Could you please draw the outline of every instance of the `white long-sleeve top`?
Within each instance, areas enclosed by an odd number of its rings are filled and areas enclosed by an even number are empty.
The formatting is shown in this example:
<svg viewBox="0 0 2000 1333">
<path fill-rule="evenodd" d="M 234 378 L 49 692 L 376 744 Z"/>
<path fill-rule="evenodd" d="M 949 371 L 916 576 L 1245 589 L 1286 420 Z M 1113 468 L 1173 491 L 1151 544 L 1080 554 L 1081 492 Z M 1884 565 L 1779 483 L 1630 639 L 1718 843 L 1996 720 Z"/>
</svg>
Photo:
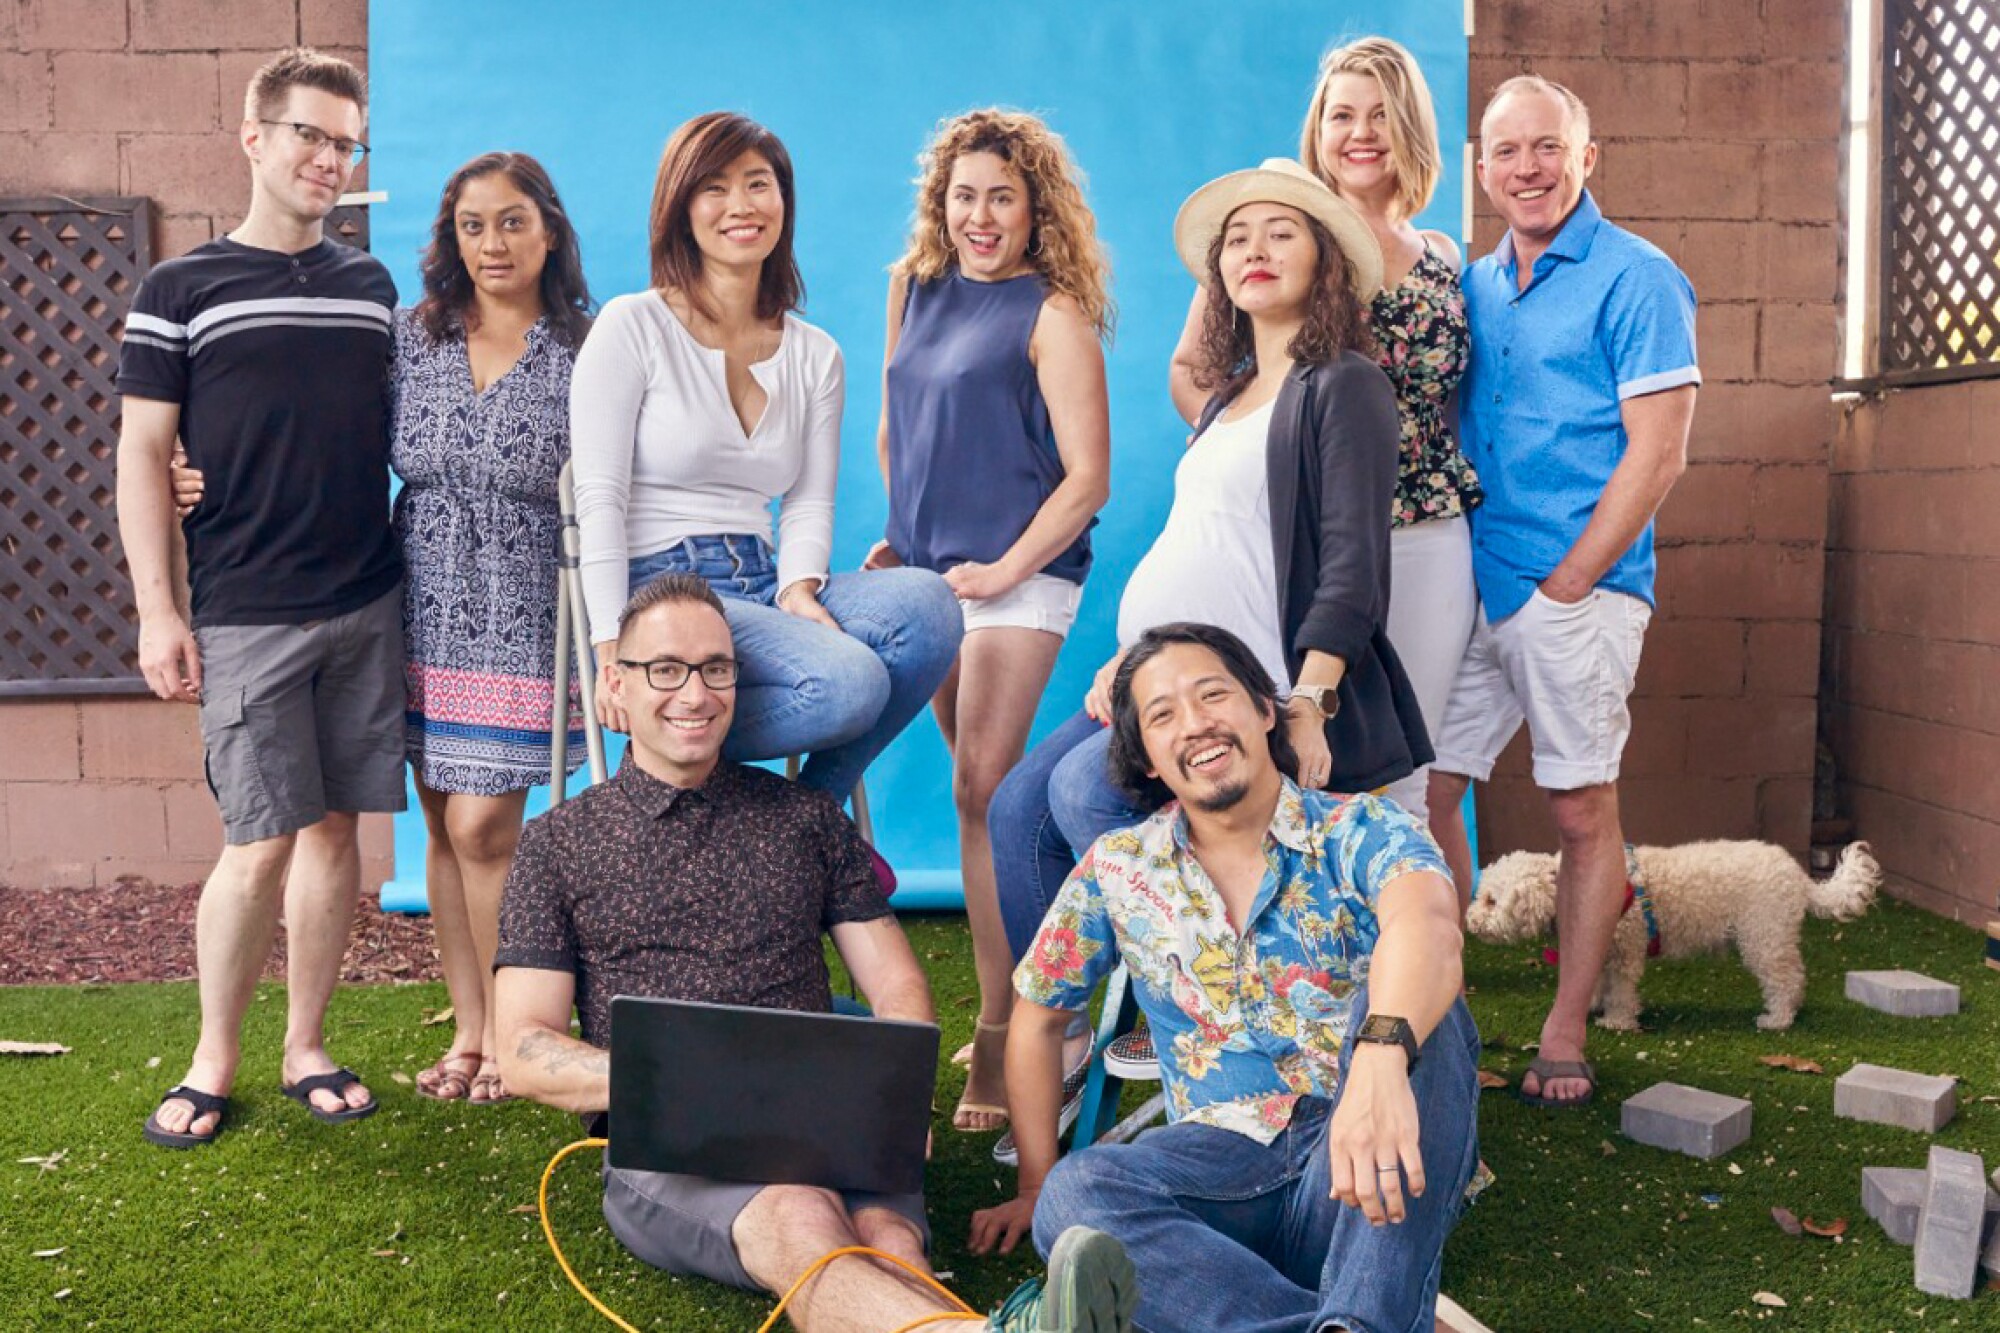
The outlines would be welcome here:
<svg viewBox="0 0 2000 1333">
<path fill-rule="evenodd" d="M 844 393 L 843 357 L 830 334 L 788 314 L 776 353 L 749 368 L 769 399 L 756 428 L 746 435 L 728 395 L 723 352 L 699 344 L 655 291 L 616 297 L 604 306 L 576 359 L 571 390 L 572 457 L 585 600 L 593 642 L 611 637 L 628 596 L 628 562 L 694 536 L 744 532 L 773 540 L 770 503 L 782 496 L 775 541 L 779 590 L 802 578 L 824 578 L 829 565 Z"/>
</svg>

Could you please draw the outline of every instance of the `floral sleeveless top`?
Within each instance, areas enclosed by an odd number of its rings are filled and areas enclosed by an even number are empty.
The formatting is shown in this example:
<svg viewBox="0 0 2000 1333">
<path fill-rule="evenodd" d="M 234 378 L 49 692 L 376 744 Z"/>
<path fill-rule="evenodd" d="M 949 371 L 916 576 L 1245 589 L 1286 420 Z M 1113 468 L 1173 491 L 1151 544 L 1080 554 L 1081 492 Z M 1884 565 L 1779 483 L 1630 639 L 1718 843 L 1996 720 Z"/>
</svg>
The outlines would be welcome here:
<svg viewBox="0 0 2000 1333">
<path fill-rule="evenodd" d="M 1468 364 L 1469 336 L 1464 299 L 1455 273 L 1428 247 L 1399 285 L 1379 291 L 1371 304 L 1371 323 L 1379 360 L 1397 395 L 1401 438 L 1400 464 L 1391 528 L 1464 515 L 1483 498 L 1474 469 L 1462 454 L 1446 410 Z"/>
</svg>

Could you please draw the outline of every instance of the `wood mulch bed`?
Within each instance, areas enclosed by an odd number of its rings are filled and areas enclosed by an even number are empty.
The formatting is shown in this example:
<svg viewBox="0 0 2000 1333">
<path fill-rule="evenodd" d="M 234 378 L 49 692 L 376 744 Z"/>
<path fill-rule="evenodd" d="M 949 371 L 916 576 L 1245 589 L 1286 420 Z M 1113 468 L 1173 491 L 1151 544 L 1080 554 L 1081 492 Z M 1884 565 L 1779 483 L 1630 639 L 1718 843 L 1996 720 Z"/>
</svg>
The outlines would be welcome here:
<svg viewBox="0 0 2000 1333">
<path fill-rule="evenodd" d="M 105 888 L 26 890 L 0 885 L 0 985 L 99 983 L 189 979 L 194 976 L 194 920 L 200 885 L 164 886 L 141 880 L 123 880 Z M 344 982 L 437 980 L 440 976 L 428 917 L 382 913 L 375 897 L 363 895 L 344 965 Z M 266 977 L 284 978 L 285 938 L 281 927 Z"/>
</svg>

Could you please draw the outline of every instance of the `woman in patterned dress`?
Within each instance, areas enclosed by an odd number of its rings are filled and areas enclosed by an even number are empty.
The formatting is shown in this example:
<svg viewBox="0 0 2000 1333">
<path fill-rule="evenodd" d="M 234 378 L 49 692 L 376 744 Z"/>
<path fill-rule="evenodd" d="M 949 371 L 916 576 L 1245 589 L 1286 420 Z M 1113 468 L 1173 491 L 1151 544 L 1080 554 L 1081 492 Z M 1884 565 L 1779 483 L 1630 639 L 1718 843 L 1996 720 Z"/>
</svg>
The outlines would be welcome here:
<svg viewBox="0 0 2000 1333">
<path fill-rule="evenodd" d="M 1414 57 L 1394 40 L 1370 36 L 1328 52 L 1302 127 L 1299 160 L 1363 216 L 1379 241 L 1385 261 L 1385 283 L 1368 308 L 1376 355 L 1396 390 L 1401 438 L 1400 468 L 1391 522 L 1392 593 L 1387 628 L 1418 697 L 1425 724 L 1435 732 L 1472 631 L 1477 607 L 1466 513 L 1481 500 L 1478 483 L 1455 438 L 1453 398 L 1467 363 L 1469 336 L 1457 275 L 1462 260 L 1454 242 L 1442 232 L 1418 230 L 1411 220 L 1428 205 L 1441 172 L 1441 154 L 1430 92 Z M 1203 296 L 1197 292 L 1171 368 L 1170 387 L 1177 409 L 1192 424 L 1208 398 L 1193 382 L 1199 365 Z M 1388 794 L 1421 817 L 1426 813 L 1427 766 L 1388 787 Z"/>
<path fill-rule="evenodd" d="M 406 560 L 407 750 L 430 834 L 426 873 L 432 919 L 457 1026 L 448 1052 L 417 1079 L 424 1096 L 488 1104 L 509 1099 L 498 1072 L 492 1032 L 491 984 L 500 895 L 523 821 L 527 789 L 549 777 L 559 539 L 558 477 L 569 454 L 568 399 L 574 355 L 589 327 L 589 301 L 575 234 L 543 166 L 523 153 L 488 153 L 462 166 L 447 182 L 422 264 L 424 296 L 397 317 L 393 465 L 404 482 L 395 509 Z M 569 738 L 570 754 L 581 754 L 581 729 Z"/>
</svg>

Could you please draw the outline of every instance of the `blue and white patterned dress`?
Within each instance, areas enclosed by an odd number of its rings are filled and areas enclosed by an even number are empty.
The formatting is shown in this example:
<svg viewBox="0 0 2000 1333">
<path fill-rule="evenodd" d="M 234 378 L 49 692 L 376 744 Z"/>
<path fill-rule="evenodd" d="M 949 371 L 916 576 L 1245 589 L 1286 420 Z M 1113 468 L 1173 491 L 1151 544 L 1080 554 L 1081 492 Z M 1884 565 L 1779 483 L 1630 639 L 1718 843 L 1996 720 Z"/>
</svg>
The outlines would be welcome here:
<svg viewBox="0 0 2000 1333">
<path fill-rule="evenodd" d="M 403 483 L 394 510 L 406 564 L 405 603 L 408 704 L 405 752 L 420 781 L 435 791 L 492 796 L 524 789 L 549 779 L 559 528 L 558 477 L 569 455 L 568 403 L 573 356 L 543 320 L 530 327 L 521 359 L 483 392 L 476 393 L 463 337 L 432 343 L 412 309 L 396 314 L 392 462 Z M 582 731 L 572 689 L 574 727 L 568 753 L 582 758 Z"/>
</svg>

